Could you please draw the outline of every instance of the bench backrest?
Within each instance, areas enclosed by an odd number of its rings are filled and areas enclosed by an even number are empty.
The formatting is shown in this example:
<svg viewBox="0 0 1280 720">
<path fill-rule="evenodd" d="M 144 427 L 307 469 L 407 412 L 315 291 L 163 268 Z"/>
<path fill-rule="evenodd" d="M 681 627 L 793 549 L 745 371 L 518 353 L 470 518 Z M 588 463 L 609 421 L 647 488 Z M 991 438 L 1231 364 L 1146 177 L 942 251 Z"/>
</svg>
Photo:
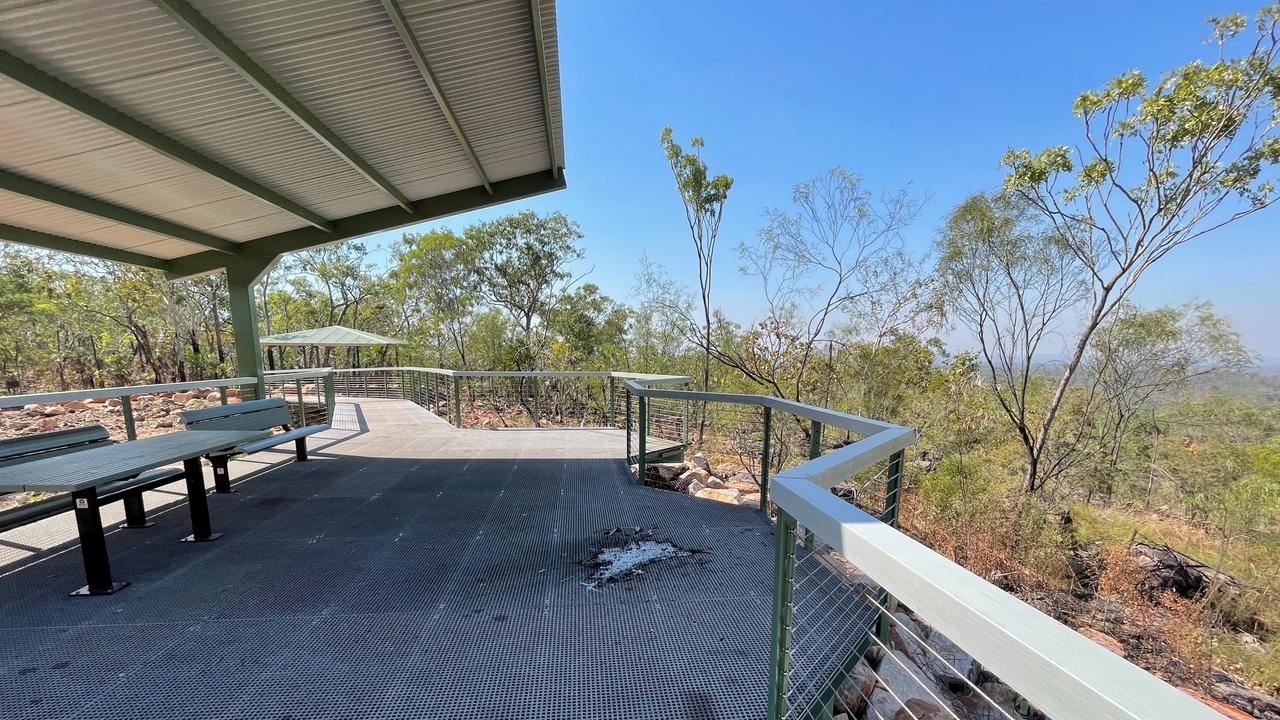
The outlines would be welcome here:
<svg viewBox="0 0 1280 720">
<path fill-rule="evenodd" d="M 183 412 L 179 413 L 188 430 L 266 430 L 277 426 L 286 427 L 292 422 L 290 410 L 283 399 L 272 398 L 220 406 L 216 406 Z"/>
<path fill-rule="evenodd" d="M 105 428 L 99 425 L 93 425 L 84 427 L 50 432 L 4 440 L 0 440 L 0 467 L 17 464 L 47 457 L 65 454 L 112 443 Z"/>
</svg>

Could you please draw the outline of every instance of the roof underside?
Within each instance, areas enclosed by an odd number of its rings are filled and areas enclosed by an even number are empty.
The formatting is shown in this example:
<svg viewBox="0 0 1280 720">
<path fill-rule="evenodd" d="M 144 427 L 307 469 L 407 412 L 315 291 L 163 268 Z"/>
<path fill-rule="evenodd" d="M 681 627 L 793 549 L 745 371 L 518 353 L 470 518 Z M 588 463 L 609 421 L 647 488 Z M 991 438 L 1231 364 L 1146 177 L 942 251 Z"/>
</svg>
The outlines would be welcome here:
<svg viewBox="0 0 1280 720">
<path fill-rule="evenodd" d="M 182 276 L 218 269 L 240 256 L 269 261 L 279 254 L 562 188 L 563 151 L 554 1 L 544 0 L 56 0 L 0 9 L 0 239 L 154 267 Z"/>
<path fill-rule="evenodd" d="M 406 344 L 403 341 L 376 334 L 339 326 L 328 326 L 322 328 L 303 330 L 260 337 L 260 345 L 265 346 L 342 347 L 368 347 Z"/>
</svg>

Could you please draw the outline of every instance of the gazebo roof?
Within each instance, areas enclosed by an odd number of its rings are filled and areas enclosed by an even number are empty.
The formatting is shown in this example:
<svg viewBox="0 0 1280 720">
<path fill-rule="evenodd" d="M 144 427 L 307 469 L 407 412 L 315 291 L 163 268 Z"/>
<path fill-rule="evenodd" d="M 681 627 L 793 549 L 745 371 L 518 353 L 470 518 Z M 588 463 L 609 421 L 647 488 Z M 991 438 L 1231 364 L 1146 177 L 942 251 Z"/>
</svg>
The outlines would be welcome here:
<svg viewBox="0 0 1280 720">
<path fill-rule="evenodd" d="M 330 326 L 321 328 L 302 330 L 265 336 L 260 339 L 260 345 L 265 346 L 342 347 L 366 347 L 396 345 L 406 345 L 404 341 L 341 326 Z"/>
<path fill-rule="evenodd" d="M 202 274 L 238 264 L 261 268 L 278 255 L 563 188 L 564 163 L 554 0 L 487 0 L 468 4 L 441 0 L 298 0 L 270 3 L 253 0 L 69 0 L 61 2 L 7 4 L 0 9 L 0 239 L 165 270 L 172 278 Z"/>
</svg>

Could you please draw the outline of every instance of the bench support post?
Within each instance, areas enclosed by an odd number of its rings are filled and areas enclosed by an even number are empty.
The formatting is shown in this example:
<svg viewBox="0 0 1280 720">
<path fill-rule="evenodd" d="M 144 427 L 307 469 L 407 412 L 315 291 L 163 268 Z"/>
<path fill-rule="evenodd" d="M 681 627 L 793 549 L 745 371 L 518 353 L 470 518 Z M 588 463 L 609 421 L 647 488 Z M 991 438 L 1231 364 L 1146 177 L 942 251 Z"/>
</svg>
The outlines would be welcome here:
<svg viewBox="0 0 1280 720">
<path fill-rule="evenodd" d="M 299 438 L 295 440 L 295 450 L 296 460 L 299 462 L 303 462 L 308 460 L 306 441 L 306 438 Z"/>
<path fill-rule="evenodd" d="M 215 455 L 208 457 L 213 469 L 215 484 L 215 492 L 221 494 L 234 493 L 235 491 L 231 486 L 229 476 L 229 467 L 230 455 Z"/>
<path fill-rule="evenodd" d="M 152 526 L 154 523 L 148 520 L 141 489 L 140 491 L 127 493 L 121 498 L 126 517 L 126 523 L 119 527 L 123 529 L 139 529 Z"/>
<path fill-rule="evenodd" d="M 202 466 L 199 458 L 192 458 L 183 461 L 193 533 L 182 540 L 184 542 L 208 542 L 218 539 L 223 533 L 212 533 L 208 509 L 208 503 L 204 483 Z"/>
<path fill-rule="evenodd" d="M 80 542 L 87 585 L 69 594 L 76 596 L 103 595 L 115 593 L 129 584 L 113 582 L 107 552 L 96 488 L 91 487 L 72 492 L 74 510 Z"/>
</svg>

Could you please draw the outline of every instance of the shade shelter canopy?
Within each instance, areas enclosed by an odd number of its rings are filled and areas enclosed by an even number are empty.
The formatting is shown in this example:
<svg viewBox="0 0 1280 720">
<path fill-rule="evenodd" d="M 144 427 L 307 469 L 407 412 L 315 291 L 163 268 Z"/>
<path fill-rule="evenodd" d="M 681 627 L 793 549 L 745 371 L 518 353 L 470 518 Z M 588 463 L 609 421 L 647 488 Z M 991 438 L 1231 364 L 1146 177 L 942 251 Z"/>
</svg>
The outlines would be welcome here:
<svg viewBox="0 0 1280 720">
<path fill-rule="evenodd" d="M 253 347 L 258 340 L 251 287 L 279 255 L 564 188 L 564 162 L 555 7 L 553 0 L 55 0 L 0 5 L 0 240 L 159 269 L 173 279 L 226 270 L 237 347 Z M 257 353 L 238 352 L 240 375 L 262 375 Z"/>
<path fill-rule="evenodd" d="M 327 326 L 327 327 L 275 334 L 261 337 L 260 344 L 264 347 L 368 347 L 406 345 L 404 341 L 376 334 L 340 326 Z"/>
</svg>

